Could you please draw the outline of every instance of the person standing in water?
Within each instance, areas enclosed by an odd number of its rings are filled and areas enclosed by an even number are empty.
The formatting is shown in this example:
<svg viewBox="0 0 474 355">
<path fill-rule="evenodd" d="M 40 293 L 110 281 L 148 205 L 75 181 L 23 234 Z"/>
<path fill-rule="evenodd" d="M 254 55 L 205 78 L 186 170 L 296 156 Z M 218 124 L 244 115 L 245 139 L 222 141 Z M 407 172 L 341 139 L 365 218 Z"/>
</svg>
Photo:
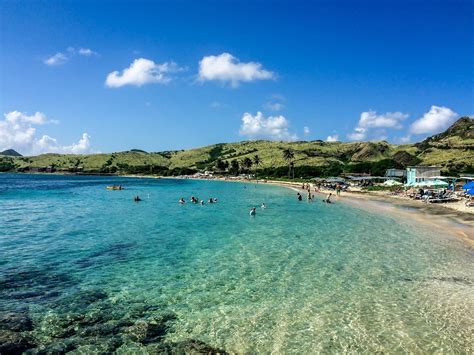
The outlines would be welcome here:
<svg viewBox="0 0 474 355">
<path fill-rule="evenodd" d="M 250 210 L 249 215 L 251 216 L 255 216 L 256 214 L 256 208 L 254 207 Z"/>
<path fill-rule="evenodd" d="M 332 195 L 332 193 L 329 193 L 329 194 L 325 200 L 323 201 L 327 203 L 332 203 L 330 199 Z"/>
</svg>

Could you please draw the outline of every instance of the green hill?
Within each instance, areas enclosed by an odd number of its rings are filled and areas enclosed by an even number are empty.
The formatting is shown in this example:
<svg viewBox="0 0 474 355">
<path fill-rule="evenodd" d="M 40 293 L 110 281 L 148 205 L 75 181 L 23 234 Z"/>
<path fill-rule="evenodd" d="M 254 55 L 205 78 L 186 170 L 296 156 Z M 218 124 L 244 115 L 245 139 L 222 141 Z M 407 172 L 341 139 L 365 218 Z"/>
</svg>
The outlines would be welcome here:
<svg viewBox="0 0 474 355">
<path fill-rule="evenodd" d="M 16 151 L 12 149 L 9 149 L 5 150 L 1 152 L 0 151 L 0 155 L 7 156 L 22 156 L 21 154 Z"/>
<path fill-rule="evenodd" d="M 230 173 L 257 171 L 262 176 L 276 177 L 287 176 L 290 162 L 285 160 L 283 152 L 288 149 L 294 154 L 292 161 L 295 176 L 302 177 L 336 175 L 342 172 L 383 174 L 386 168 L 404 168 L 409 165 L 418 164 L 443 166 L 443 172 L 448 174 L 465 173 L 474 173 L 474 147 L 473 118 L 463 117 L 444 132 L 429 138 L 420 143 L 414 144 L 396 145 L 385 142 L 330 142 L 316 141 L 280 142 L 259 140 L 233 143 L 221 143 L 195 149 L 149 153 L 136 149 L 129 151 L 104 154 L 78 155 L 46 154 L 33 157 L 16 157 L 0 158 L 0 171 L 53 171 L 95 173 L 177 175 L 209 170 Z M 255 154 L 259 157 L 260 163 L 245 166 L 245 162 L 254 161 Z M 235 165 L 237 161 L 239 170 Z"/>
</svg>

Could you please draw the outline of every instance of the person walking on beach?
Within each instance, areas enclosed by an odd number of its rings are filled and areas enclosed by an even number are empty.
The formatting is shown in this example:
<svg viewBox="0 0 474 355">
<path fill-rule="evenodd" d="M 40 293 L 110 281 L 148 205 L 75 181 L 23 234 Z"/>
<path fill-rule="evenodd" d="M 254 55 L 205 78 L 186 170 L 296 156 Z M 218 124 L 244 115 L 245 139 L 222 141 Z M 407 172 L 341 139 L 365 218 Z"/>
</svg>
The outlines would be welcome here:
<svg viewBox="0 0 474 355">
<path fill-rule="evenodd" d="M 340 196 L 341 188 L 340 184 L 337 184 L 336 187 L 336 195 L 339 196 Z"/>
</svg>

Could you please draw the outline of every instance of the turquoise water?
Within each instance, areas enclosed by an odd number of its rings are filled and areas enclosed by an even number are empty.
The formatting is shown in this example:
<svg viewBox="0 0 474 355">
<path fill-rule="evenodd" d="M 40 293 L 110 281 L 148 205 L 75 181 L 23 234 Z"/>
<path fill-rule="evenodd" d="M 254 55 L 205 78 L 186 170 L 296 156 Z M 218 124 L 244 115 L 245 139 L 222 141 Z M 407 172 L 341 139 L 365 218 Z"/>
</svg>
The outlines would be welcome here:
<svg viewBox="0 0 474 355">
<path fill-rule="evenodd" d="M 474 312 L 474 252 L 443 232 L 394 217 L 356 208 L 339 201 L 331 205 L 297 201 L 293 190 L 268 185 L 182 180 L 0 174 L 0 340 L 17 336 L 30 353 L 46 351 L 153 353 L 173 349 L 217 348 L 233 353 L 399 352 L 473 352 Z M 188 200 L 192 194 L 204 200 L 214 196 L 220 201 L 212 205 L 177 204 L 181 196 Z M 104 186 L 121 183 L 127 190 L 107 191 Z M 263 202 L 269 207 L 264 210 L 258 208 L 254 218 L 247 211 Z M 134 195 L 141 195 L 142 203 L 133 202 Z"/>
</svg>

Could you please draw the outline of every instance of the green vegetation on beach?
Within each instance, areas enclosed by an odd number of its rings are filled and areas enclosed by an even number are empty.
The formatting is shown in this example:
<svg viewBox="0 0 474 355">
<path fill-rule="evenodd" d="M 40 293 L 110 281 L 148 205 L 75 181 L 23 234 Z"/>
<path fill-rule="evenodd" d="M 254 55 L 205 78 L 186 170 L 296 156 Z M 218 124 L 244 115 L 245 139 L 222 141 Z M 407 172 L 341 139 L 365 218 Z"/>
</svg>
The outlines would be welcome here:
<svg viewBox="0 0 474 355">
<path fill-rule="evenodd" d="M 256 173 L 260 176 L 271 177 L 293 177 L 334 176 L 343 172 L 352 173 L 369 173 L 382 176 L 387 168 L 402 168 L 417 164 L 442 166 L 442 172 L 446 174 L 474 173 L 474 119 L 464 116 L 443 133 L 430 137 L 419 143 L 398 145 L 388 143 L 384 141 L 376 142 L 332 142 L 314 141 L 280 142 L 259 140 L 233 143 L 221 143 L 199 148 L 187 150 L 148 153 L 137 149 L 123 152 L 83 155 L 47 154 L 32 157 L 10 156 L 0 156 L 0 171 L 35 171 L 49 167 L 49 170 L 69 172 L 123 174 L 183 175 L 205 170 L 235 174 L 242 173 Z"/>
</svg>

